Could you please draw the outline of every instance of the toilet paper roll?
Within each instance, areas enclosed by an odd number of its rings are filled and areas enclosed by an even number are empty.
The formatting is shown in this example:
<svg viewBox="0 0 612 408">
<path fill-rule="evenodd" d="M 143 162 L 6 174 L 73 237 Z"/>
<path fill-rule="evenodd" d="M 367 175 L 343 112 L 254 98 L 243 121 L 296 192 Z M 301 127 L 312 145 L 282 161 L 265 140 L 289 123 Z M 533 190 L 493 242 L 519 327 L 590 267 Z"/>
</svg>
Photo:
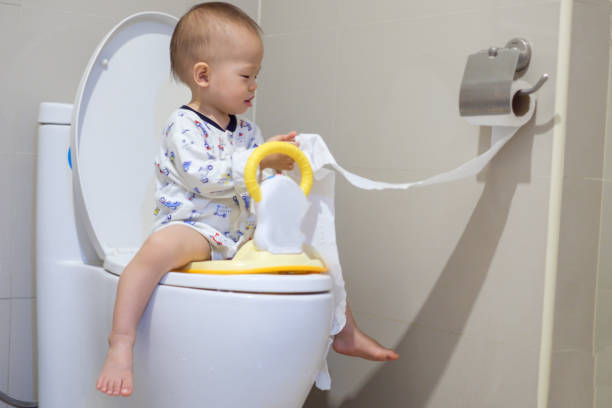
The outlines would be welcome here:
<svg viewBox="0 0 612 408">
<path fill-rule="evenodd" d="M 471 116 L 466 118 L 468 122 L 477 125 L 492 126 L 492 146 L 484 153 L 454 169 L 422 180 L 405 183 L 390 183 L 371 180 L 345 170 L 336 161 L 319 134 L 301 134 L 296 137 L 297 142 L 310 161 L 316 181 L 309 197 L 310 207 L 303 224 L 303 229 L 306 236 L 306 242 L 316 249 L 327 265 L 328 271 L 334 282 L 333 292 L 335 300 L 335 305 L 331 336 L 338 334 L 345 324 L 346 293 L 336 244 L 334 204 L 334 172 L 323 167 L 328 166 L 340 173 L 354 186 L 368 190 L 397 189 L 406 189 L 450 182 L 476 175 L 488 164 L 499 151 L 533 115 L 536 102 L 534 94 L 517 95 L 519 90 L 531 88 L 528 83 L 519 79 L 512 84 L 511 93 L 513 97 L 509 104 L 511 113 L 502 115 Z M 321 364 L 320 371 L 316 379 L 316 386 L 321 389 L 330 389 L 331 379 L 327 368 L 326 355 Z M 290 175 L 299 181 L 300 174 L 295 170 Z M 330 338 L 327 351 L 332 343 Z"/>
</svg>

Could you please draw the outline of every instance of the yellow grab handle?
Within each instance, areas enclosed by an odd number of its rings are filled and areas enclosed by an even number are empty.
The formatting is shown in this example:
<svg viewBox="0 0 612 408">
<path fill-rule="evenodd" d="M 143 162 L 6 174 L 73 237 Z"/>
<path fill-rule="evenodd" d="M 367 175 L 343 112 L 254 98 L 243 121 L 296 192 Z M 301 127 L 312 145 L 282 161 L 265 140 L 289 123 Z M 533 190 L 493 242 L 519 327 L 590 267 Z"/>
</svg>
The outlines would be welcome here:
<svg viewBox="0 0 612 408">
<path fill-rule="evenodd" d="M 245 168 L 245 182 L 247 190 L 254 200 L 258 202 L 261 200 L 261 191 L 256 177 L 259 164 L 266 155 L 277 153 L 284 154 L 292 158 L 299 166 L 301 173 L 301 181 L 300 186 L 306 196 L 309 194 L 313 183 L 313 173 L 308 159 L 304 153 L 296 146 L 288 142 L 275 141 L 265 143 L 255 149 L 248 159 Z"/>
</svg>

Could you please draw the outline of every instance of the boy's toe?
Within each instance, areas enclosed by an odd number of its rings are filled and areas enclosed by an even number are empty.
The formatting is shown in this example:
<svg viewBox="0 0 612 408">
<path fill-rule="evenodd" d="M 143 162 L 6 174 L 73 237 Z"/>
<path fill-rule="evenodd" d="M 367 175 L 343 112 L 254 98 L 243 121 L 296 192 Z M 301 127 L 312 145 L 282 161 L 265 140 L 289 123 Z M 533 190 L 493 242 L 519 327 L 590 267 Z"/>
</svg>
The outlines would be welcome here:
<svg viewBox="0 0 612 408">
<path fill-rule="evenodd" d="M 122 382 L 121 391 L 121 395 L 123 396 L 127 396 L 131 395 L 133 388 L 133 386 L 130 378 L 124 378 Z"/>
<path fill-rule="evenodd" d="M 389 352 L 386 357 L 387 360 L 389 361 L 393 361 L 398 359 L 399 358 L 399 354 L 398 354 L 393 351 L 389 351 Z"/>
<path fill-rule="evenodd" d="M 101 378 L 98 382 L 97 386 L 100 391 L 105 392 L 108 390 L 109 384 L 109 379 L 105 377 L 101 377 Z"/>
<path fill-rule="evenodd" d="M 113 380 L 109 392 L 110 395 L 118 395 L 119 393 L 119 388 L 120 384 L 115 380 Z"/>
</svg>

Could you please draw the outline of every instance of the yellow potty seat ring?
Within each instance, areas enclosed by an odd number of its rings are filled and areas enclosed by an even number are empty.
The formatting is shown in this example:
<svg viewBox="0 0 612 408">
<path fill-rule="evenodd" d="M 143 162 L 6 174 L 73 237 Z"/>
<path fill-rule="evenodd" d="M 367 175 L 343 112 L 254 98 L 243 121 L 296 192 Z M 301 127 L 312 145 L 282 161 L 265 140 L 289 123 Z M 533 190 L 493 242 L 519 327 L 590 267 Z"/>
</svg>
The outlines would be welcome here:
<svg viewBox="0 0 612 408">
<path fill-rule="evenodd" d="M 256 175 L 259 164 L 264 157 L 270 154 L 277 153 L 284 154 L 290 157 L 297 163 L 302 175 L 300 186 L 306 195 L 308 195 L 312 186 L 313 180 L 313 173 L 308 159 L 300 149 L 296 146 L 286 142 L 280 142 L 276 141 L 265 143 L 260 146 L 252 153 L 247 161 L 245 168 L 245 183 L 246 187 L 253 199 L 258 203 L 261 199 L 261 192 Z"/>
</svg>

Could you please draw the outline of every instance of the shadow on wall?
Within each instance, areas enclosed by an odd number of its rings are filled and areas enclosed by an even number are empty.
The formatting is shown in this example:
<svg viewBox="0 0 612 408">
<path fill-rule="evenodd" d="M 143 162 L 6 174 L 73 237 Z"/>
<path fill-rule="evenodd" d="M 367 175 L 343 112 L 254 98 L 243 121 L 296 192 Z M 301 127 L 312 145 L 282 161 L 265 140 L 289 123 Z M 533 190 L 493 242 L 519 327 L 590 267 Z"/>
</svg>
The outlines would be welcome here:
<svg viewBox="0 0 612 408">
<path fill-rule="evenodd" d="M 503 149 L 481 174 L 479 180 L 486 181 L 483 192 L 457 245 L 414 321 L 419 322 L 423 317 L 446 313 L 457 318 L 452 331 L 462 332 L 487 275 L 507 220 L 513 196 L 519 183 L 530 182 L 531 157 L 534 135 L 546 132 L 553 127 L 553 120 L 535 127 L 533 117 L 524 127 Z M 444 373 L 457 345 L 458 336 L 444 336 L 423 338 L 423 333 L 415 328 L 413 323 L 395 349 L 401 356 L 398 362 L 387 363 L 371 377 L 354 397 L 342 403 L 338 408 L 372 408 L 384 403 L 385 408 L 425 408 Z M 327 393 L 313 389 L 303 407 L 334 408 L 327 400 Z M 491 129 L 481 127 L 480 134 L 481 150 L 485 140 L 490 140 Z M 456 288 L 449 297 L 448 287 Z M 430 345 L 425 348 L 421 347 L 425 343 Z"/>
</svg>

